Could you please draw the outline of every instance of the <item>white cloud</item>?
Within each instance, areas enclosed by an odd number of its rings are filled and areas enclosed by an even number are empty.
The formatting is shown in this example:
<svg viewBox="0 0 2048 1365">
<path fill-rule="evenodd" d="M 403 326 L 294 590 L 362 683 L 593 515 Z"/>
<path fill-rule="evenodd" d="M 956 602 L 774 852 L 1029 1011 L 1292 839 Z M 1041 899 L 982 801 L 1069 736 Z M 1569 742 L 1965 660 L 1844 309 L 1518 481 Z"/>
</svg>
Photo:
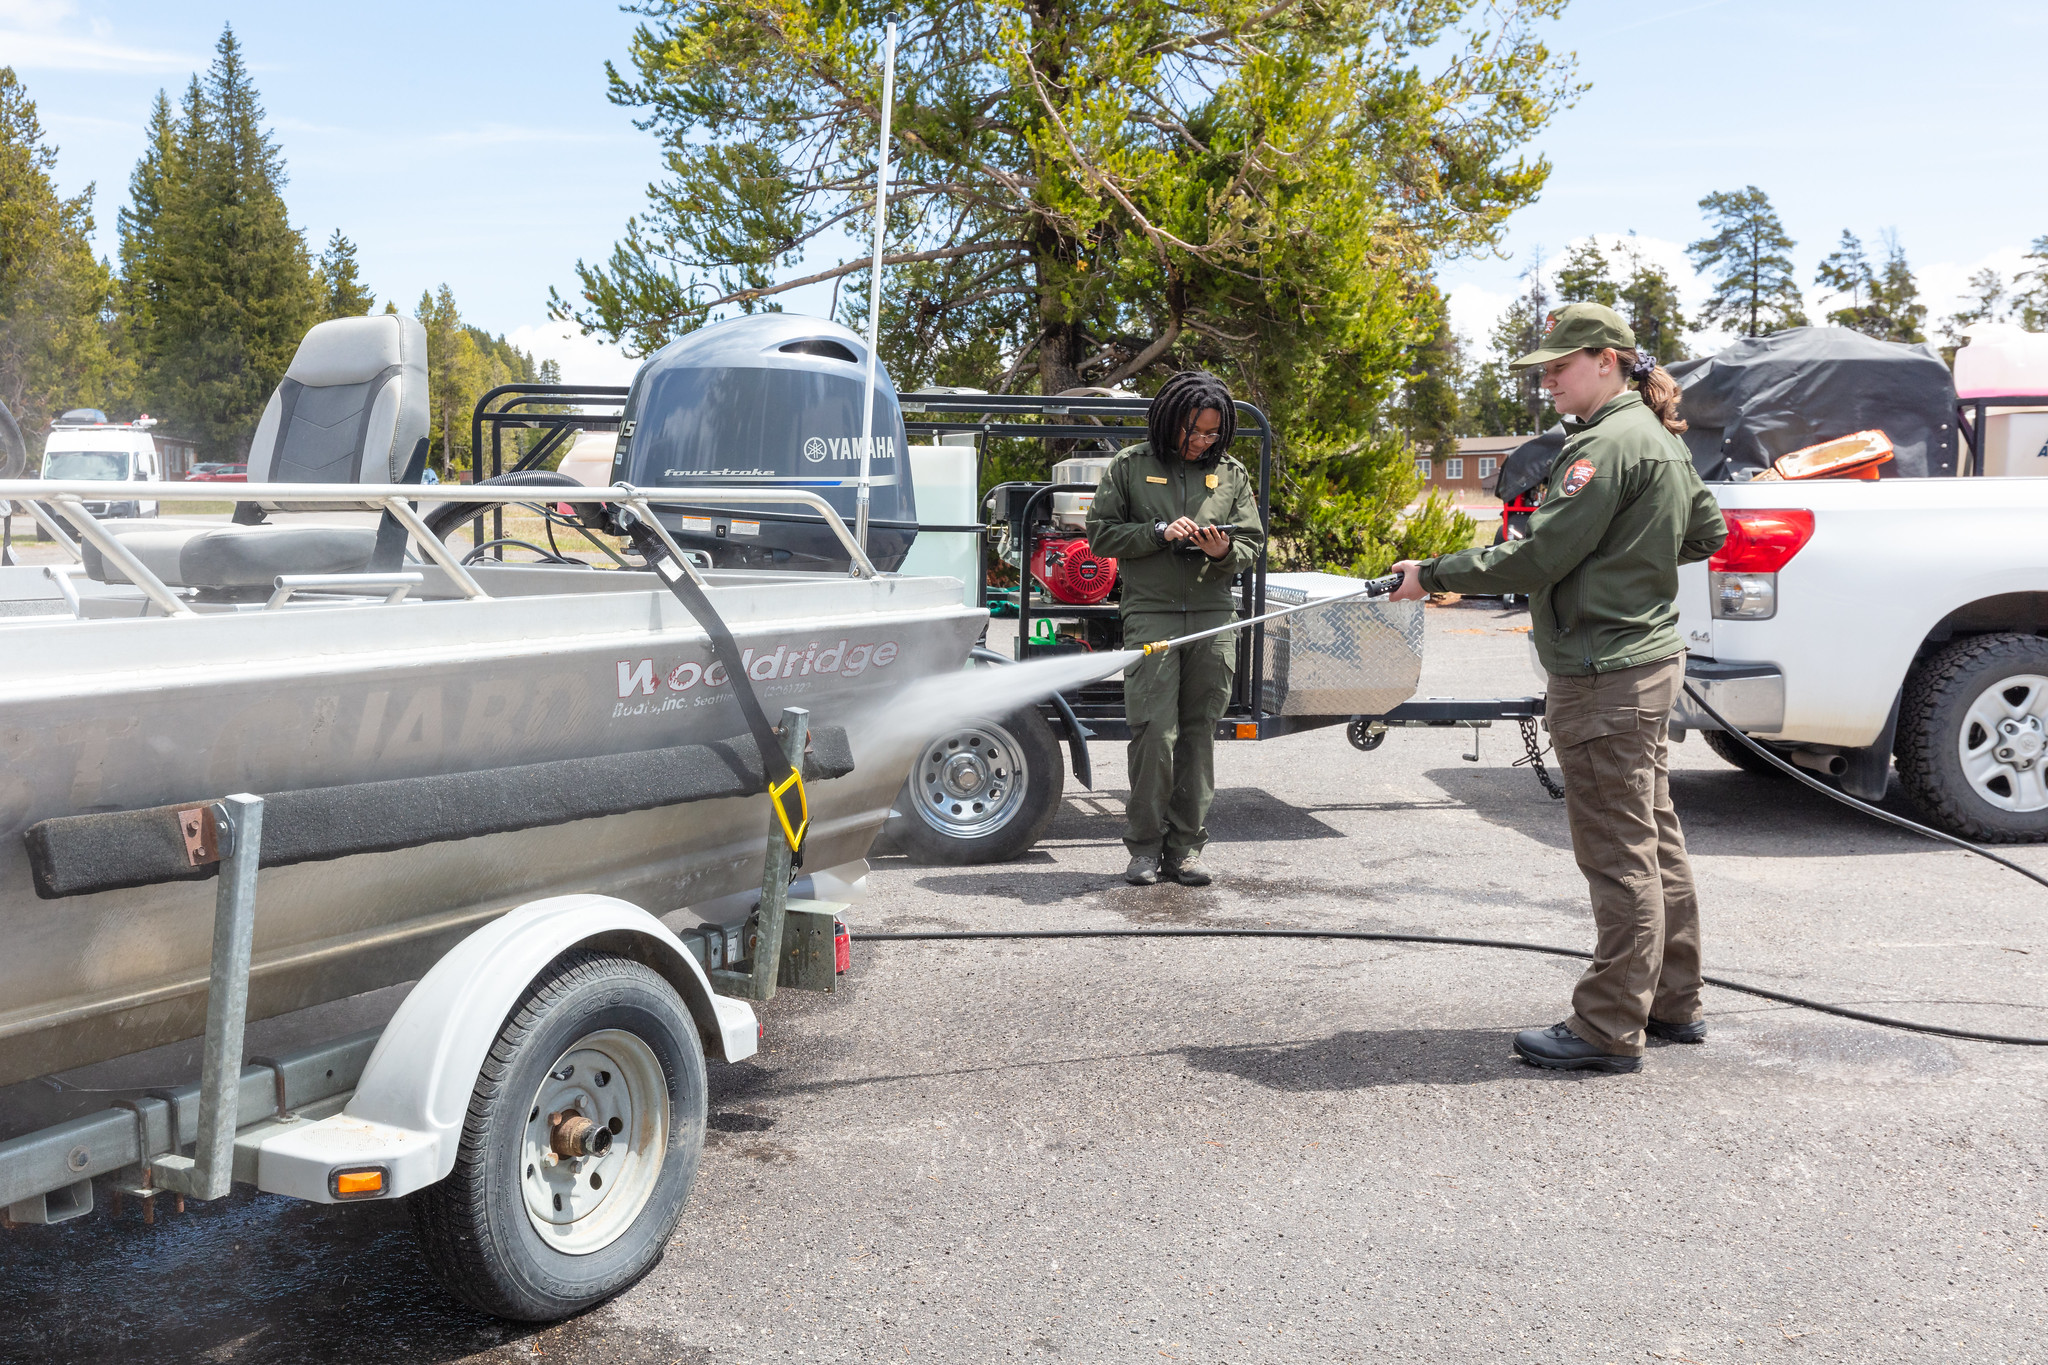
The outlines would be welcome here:
<svg viewBox="0 0 2048 1365">
<path fill-rule="evenodd" d="M 623 355 L 619 349 L 593 336 L 582 336 L 574 325 L 562 321 L 518 326 L 506 338 L 514 345 L 533 354 L 537 360 L 556 360 L 564 382 L 603 385 L 629 385 L 641 362 Z"/>
<path fill-rule="evenodd" d="M 187 71 L 206 66 L 206 57 L 137 47 L 109 40 L 104 25 L 81 26 L 76 19 L 75 6 L 62 0 L 0 0 L 0 58 L 18 70 L 75 70 L 129 73 Z"/>
</svg>

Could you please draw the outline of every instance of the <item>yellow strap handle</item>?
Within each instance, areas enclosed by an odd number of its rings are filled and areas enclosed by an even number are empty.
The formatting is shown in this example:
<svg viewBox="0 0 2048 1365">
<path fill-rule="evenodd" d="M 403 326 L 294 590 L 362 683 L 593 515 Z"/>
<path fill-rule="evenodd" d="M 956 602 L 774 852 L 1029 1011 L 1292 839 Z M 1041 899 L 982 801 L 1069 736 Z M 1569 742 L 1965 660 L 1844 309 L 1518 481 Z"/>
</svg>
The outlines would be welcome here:
<svg viewBox="0 0 2048 1365">
<path fill-rule="evenodd" d="M 799 849 L 808 828 L 809 816 L 807 795 L 799 769 L 793 766 L 787 777 L 779 783 L 770 783 L 769 792 L 788 845 L 793 852 Z M 785 797 L 792 786 L 796 789 L 798 818 L 793 825 Z"/>
</svg>

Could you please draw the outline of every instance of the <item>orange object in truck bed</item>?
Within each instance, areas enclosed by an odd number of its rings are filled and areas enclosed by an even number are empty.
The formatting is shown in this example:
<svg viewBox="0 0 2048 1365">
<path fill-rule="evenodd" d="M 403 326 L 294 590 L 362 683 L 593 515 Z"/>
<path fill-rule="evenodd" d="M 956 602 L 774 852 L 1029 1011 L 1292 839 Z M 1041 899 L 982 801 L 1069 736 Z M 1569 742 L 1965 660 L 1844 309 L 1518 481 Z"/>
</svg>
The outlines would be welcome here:
<svg viewBox="0 0 2048 1365">
<path fill-rule="evenodd" d="M 1776 459 L 1770 468 L 1759 473 L 1755 479 L 1764 481 L 1836 478 L 1879 479 L 1878 466 L 1894 458 L 1893 445 L 1882 430 L 1865 430 L 1789 453 Z"/>
</svg>

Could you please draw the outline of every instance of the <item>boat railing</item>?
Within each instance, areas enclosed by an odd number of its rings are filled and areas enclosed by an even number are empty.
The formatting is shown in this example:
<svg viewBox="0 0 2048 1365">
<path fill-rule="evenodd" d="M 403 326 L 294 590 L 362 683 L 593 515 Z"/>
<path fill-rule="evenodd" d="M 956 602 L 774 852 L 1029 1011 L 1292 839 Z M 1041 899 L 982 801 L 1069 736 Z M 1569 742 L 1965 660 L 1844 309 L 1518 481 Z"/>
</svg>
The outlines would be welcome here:
<svg viewBox="0 0 2048 1365">
<path fill-rule="evenodd" d="M 0 480 L 0 501 L 21 505 L 73 561 L 83 562 L 83 549 L 67 528 L 72 527 L 167 616 L 196 616 L 182 597 L 121 544 L 121 538 L 85 506 L 86 500 L 107 501 L 117 487 L 120 501 L 175 503 L 234 501 L 258 503 L 280 511 L 363 511 L 384 513 L 400 524 L 421 553 L 444 571 L 461 597 L 472 600 L 490 597 L 456 552 L 430 529 L 417 504 L 557 504 L 610 505 L 631 509 L 699 586 L 707 585 L 691 554 L 680 547 L 657 515 L 654 504 L 661 492 L 623 484 L 594 488 L 446 484 L 396 485 L 284 483 L 206 484 L 80 480 Z M 816 510 L 847 553 L 853 576 L 877 578 L 878 572 L 838 513 L 821 495 L 806 488 L 691 488 L 690 501 L 731 505 L 792 504 Z M 381 582 L 368 587 L 396 602 L 395 584 Z M 288 599 L 282 577 L 276 587 Z"/>
</svg>

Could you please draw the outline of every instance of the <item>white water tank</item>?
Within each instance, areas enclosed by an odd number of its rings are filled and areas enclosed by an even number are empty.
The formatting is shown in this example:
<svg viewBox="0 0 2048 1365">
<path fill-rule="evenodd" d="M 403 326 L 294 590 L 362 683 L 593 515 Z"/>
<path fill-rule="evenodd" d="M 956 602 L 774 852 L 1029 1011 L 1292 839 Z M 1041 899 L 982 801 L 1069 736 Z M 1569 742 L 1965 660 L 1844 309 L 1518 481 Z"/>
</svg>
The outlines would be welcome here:
<svg viewBox="0 0 2048 1365">
<path fill-rule="evenodd" d="M 1965 401 L 2017 396 L 2048 397 L 2048 334 L 2032 333 L 2010 323 L 1983 323 L 1964 330 L 1968 343 L 1957 351 L 1953 370 L 1959 399 Z M 1987 409 L 1982 436 L 1984 474 L 1995 477 L 2048 477 L 2048 407 L 1995 407 Z"/>
<path fill-rule="evenodd" d="M 939 444 L 907 448 L 920 527 L 970 526 L 977 522 L 977 451 L 973 433 L 940 435 Z M 906 575 L 955 577 L 963 582 L 963 600 L 969 605 L 978 605 L 978 566 L 985 542 L 979 532 L 920 530 L 897 572 Z"/>
</svg>

